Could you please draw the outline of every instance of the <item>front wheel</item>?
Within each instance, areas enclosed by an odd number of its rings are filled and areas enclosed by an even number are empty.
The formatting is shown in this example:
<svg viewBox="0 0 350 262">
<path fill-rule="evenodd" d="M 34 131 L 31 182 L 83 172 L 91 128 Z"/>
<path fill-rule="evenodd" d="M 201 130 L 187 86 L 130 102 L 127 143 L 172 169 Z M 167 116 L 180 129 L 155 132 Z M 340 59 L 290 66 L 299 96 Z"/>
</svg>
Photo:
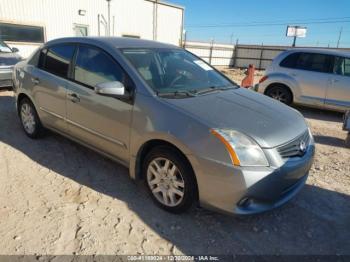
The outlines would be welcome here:
<svg viewBox="0 0 350 262">
<path fill-rule="evenodd" d="M 43 128 L 41 124 L 40 120 L 34 106 L 30 100 L 26 98 L 24 98 L 20 101 L 19 110 L 19 114 L 22 126 L 27 136 L 31 138 L 36 138 L 40 136 L 43 132 Z"/>
<path fill-rule="evenodd" d="M 153 199 L 159 206 L 167 211 L 174 213 L 180 213 L 185 211 L 191 207 L 196 198 L 196 184 L 193 172 L 188 163 L 181 154 L 169 147 L 165 146 L 161 146 L 151 150 L 149 154 L 146 157 L 143 166 L 143 172 L 147 187 L 149 190 Z"/>
<path fill-rule="evenodd" d="M 290 105 L 292 102 L 292 95 L 291 93 L 286 86 L 282 85 L 273 85 L 266 91 L 266 95 L 285 104 Z"/>
</svg>

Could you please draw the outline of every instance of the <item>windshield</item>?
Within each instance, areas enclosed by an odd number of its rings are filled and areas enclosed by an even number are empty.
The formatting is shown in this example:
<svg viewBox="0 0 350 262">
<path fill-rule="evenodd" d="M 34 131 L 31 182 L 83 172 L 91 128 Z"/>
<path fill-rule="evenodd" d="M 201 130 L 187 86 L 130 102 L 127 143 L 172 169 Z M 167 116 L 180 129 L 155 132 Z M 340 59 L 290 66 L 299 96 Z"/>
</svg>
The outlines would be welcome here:
<svg viewBox="0 0 350 262">
<path fill-rule="evenodd" d="M 12 53 L 12 51 L 10 47 L 6 45 L 3 41 L 0 40 L 0 52 L 8 53 Z"/>
<path fill-rule="evenodd" d="M 210 66 L 190 53 L 180 49 L 168 49 L 161 48 L 157 49 L 123 49 L 122 51 L 125 56 L 137 70 L 144 80 L 159 94 L 173 92 L 191 92 L 195 93 L 200 92 L 206 89 L 224 88 L 237 87 L 233 83 L 224 77 Z"/>
</svg>

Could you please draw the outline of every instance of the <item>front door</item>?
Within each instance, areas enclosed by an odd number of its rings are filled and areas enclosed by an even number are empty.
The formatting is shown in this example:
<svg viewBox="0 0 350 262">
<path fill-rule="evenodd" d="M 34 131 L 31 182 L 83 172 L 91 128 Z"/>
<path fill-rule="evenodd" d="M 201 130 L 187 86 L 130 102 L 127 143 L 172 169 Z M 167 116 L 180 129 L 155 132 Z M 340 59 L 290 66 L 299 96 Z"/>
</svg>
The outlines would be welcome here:
<svg viewBox="0 0 350 262">
<path fill-rule="evenodd" d="M 331 80 L 332 85 L 328 88 L 326 96 L 326 106 L 330 108 L 338 109 L 343 110 L 350 110 L 350 58 L 336 57 L 334 67 L 334 73 Z"/>
<path fill-rule="evenodd" d="M 95 93 L 94 88 L 97 84 L 114 81 L 119 81 L 130 86 L 129 81 L 124 80 L 128 77 L 116 61 L 108 54 L 96 47 L 84 45 L 80 45 L 77 52 L 75 65 L 73 69 L 73 80 L 67 88 L 67 120 L 69 133 L 76 138 L 106 153 L 118 158 L 123 161 L 128 162 L 128 151 L 131 116 L 133 107 L 131 103 L 127 101 L 123 101 L 116 98 L 99 95 Z"/>
<path fill-rule="evenodd" d="M 299 86 L 300 90 L 300 102 L 311 105 L 320 106 L 324 106 L 327 88 L 331 83 L 331 74 L 333 63 L 333 57 L 329 55 L 314 53 L 306 53 L 302 52 L 299 56 L 294 70 L 291 70 L 291 76 L 295 79 Z"/>
</svg>

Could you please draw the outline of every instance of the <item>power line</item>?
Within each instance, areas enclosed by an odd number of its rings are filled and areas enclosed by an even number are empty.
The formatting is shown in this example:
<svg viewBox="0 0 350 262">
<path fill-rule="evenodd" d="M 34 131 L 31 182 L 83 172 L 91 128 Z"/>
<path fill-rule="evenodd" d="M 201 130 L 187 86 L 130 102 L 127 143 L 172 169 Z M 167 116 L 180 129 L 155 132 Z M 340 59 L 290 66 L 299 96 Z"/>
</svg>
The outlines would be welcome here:
<svg viewBox="0 0 350 262">
<path fill-rule="evenodd" d="M 304 22 L 322 21 L 333 20 L 346 19 L 350 19 L 350 16 L 346 16 L 348 17 L 338 17 L 318 18 L 313 18 L 303 19 L 299 19 L 293 18 L 295 19 L 290 19 L 286 20 L 286 19 L 273 20 L 269 20 L 261 21 L 263 20 L 257 21 L 243 22 L 239 22 L 235 23 L 231 22 L 211 24 L 208 25 L 218 25 L 218 26 L 225 25 L 230 25 L 235 24 L 233 25 L 251 24 L 270 23 L 285 23 Z M 201 24 L 191 24 L 188 26 L 203 26 L 202 22 Z M 208 26 L 207 25 L 203 25 L 206 26 Z"/>
<path fill-rule="evenodd" d="M 346 23 L 350 22 L 350 17 L 341 17 L 337 18 L 326 18 L 314 19 L 294 20 L 283 21 L 283 23 L 281 19 L 280 22 L 276 21 L 258 21 L 247 23 L 223 23 L 219 24 L 195 25 L 189 25 L 186 27 L 199 28 L 221 27 L 251 27 L 272 26 L 276 26 L 292 24 L 325 24 L 342 23 Z"/>
</svg>

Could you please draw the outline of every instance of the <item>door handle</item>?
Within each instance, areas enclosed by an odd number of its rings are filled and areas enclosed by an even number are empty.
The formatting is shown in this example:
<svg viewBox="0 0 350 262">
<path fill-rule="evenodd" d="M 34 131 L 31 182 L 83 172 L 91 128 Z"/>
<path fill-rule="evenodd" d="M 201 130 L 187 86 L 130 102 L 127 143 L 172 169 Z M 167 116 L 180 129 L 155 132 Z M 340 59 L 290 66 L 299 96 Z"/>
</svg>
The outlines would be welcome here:
<svg viewBox="0 0 350 262">
<path fill-rule="evenodd" d="M 71 98 L 70 99 L 73 103 L 80 102 L 80 97 L 75 93 L 70 93 L 67 95 Z"/>
<path fill-rule="evenodd" d="M 38 85 L 40 83 L 40 79 L 35 77 L 32 77 L 31 80 L 34 85 Z"/>
</svg>

